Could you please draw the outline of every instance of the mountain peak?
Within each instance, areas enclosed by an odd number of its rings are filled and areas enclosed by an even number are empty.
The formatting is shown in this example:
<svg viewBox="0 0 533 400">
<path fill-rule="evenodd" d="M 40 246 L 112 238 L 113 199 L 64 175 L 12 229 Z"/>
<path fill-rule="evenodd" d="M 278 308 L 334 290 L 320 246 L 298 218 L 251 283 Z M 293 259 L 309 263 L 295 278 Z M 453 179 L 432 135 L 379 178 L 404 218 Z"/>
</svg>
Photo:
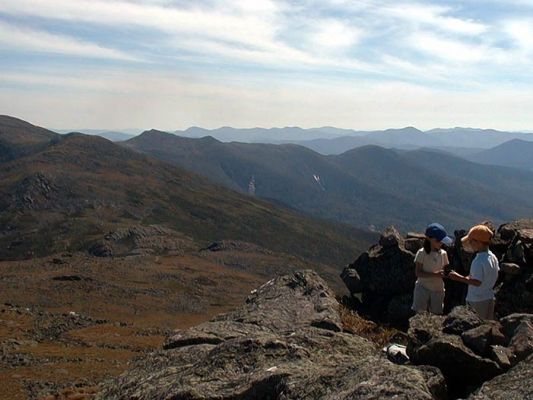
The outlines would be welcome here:
<svg viewBox="0 0 533 400">
<path fill-rule="evenodd" d="M 17 118 L 6 115 L 0 115 L 0 138 L 3 142 L 15 145 L 31 145 L 47 143 L 59 136 L 57 133 L 35 125 Z"/>
</svg>

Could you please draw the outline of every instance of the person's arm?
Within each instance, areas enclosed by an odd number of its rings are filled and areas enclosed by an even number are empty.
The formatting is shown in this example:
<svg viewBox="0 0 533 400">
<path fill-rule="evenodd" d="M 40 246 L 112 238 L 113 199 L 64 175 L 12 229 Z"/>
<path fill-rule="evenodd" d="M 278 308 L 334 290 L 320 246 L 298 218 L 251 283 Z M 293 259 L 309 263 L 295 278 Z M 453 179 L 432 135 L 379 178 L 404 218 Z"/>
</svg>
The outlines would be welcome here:
<svg viewBox="0 0 533 400">
<path fill-rule="evenodd" d="M 417 278 L 426 277 L 442 277 L 443 275 L 443 271 L 429 272 L 423 270 L 423 264 L 416 261 L 415 266 L 415 273 Z"/>
<path fill-rule="evenodd" d="M 459 282 L 478 287 L 483 283 L 479 280 L 471 277 L 472 276 L 464 276 L 454 271 L 452 271 L 446 276 L 450 279 Z"/>
<path fill-rule="evenodd" d="M 448 257 L 447 253 L 444 251 L 442 254 L 442 265 L 443 275 L 446 276 L 447 276 L 452 269 L 451 268 Z"/>
</svg>

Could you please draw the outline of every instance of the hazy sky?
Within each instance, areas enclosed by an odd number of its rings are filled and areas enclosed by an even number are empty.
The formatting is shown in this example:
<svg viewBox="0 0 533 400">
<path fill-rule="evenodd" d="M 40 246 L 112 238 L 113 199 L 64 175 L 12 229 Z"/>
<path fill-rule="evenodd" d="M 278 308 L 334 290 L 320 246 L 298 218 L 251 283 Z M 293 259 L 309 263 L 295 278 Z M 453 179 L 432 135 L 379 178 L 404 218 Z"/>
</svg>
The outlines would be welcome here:
<svg viewBox="0 0 533 400">
<path fill-rule="evenodd" d="M 191 0 L 0 0 L 0 114 L 10 114 L 50 128 L 140 128 L 179 129 L 194 125 L 211 128 L 226 125 L 240 127 L 263 126 L 334 126 L 359 129 L 374 129 L 412 125 L 424 129 L 436 127 L 467 126 L 515 130 L 533 130 L 533 0 L 396 1 L 338 0 Z"/>
</svg>

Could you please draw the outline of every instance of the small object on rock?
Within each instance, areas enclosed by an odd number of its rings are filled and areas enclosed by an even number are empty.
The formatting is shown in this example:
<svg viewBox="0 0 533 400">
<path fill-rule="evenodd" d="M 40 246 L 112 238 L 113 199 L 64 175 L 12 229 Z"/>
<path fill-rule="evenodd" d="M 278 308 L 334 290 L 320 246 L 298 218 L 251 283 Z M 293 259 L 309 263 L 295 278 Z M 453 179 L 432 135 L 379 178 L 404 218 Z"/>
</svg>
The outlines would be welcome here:
<svg viewBox="0 0 533 400">
<path fill-rule="evenodd" d="M 401 365 L 405 364 L 409 362 L 409 358 L 406 350 L 406 346 L 392 343 L 394 344 L 390 344 L 383 348 L 383 352 L 386 354 L 388 359 L 393 363 Z"/>
<path fill-rule="evenodd" d="M 271 367 L 267 369 L 266 368 L 266 372 L 274 372 L 279 368 L 276 366 L 272 366 L 274 367 Z"/>
</svg>

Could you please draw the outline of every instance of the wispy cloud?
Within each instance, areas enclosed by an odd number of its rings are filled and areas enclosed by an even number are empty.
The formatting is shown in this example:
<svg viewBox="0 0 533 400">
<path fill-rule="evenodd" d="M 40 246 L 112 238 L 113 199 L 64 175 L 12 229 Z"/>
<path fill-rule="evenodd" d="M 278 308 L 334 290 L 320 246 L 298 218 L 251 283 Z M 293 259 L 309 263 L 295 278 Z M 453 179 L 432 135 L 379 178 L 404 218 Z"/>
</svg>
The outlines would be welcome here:
<svg viewBox="0 0 533 400">
<path fill-rule="evenodd" d="M 453 10 L 451 7 L 433 5 L 429 4 L 413 3 L 395 3 L 392 5 L 383 7 L 380 11 L 395 18 L 408 21 L 416 25 L 429 27 L 438 30 L 467 35 L 478 35 L 488 31 L 488 26 L 478 21 L 466 18 L 458 18 L 450 15 Z"/>
<path fill-rule="evenodd" d="M 428 54 L 437 57 L 446 61 L 450 61 L 456 63 L 464 63 L 479 62 L 489 60 L 491 56 L 491 50 L 481 45 L 473 45 L 460 41 L 447 38 L 441 37 L 430 32 L 417 32 L 412 35 L 409 40 L 411 45 L 415 48 Z"/>
<path fill-rule="evenodd" d="M 133 61 L 138 59 L 122 51 L 105 47 L 89 42 L 77 39 L 69 36 L 53 34 L 45 31 L 26 28 L 6 23 L 0 21 L 0 48 L 7 49 L 14 52 L 48 53 L 96 58 L 102 58 Z"/>
<path fill-rule="evenodd" d="M 0 84 L 5 87 L 30 86 L 96 92 L 140 96 L 136 85 L 155 98 L 151 88 L 156 88 L 169 97 L 178 92 L 200 108 L 198 99 L 213 94 L 208 85 L 218 88 L 214 97 L 220 99 L 221 111 L 215 113 L 212 101 L 207 101 L 213 120 L 221 120 L 229 101 L 218 89 L 226 83 L 245 80 L 245 86 L 231 86 L 242 100 L 255 97 L 246 90 L 258 92 L 257 102 L 267 104 L 265 94 L 308 102 L 306 88 L 318 81 L 333 103 L 360 104 L 339 88 L 334 93 L 328 88 L 341 82 L 346 89 L 389 108 L 393 105 L 364 91 L 355 90 L 371 82 L 373 90 L 390 83 L 397 90 L 403 90 L 402 81 L 412 95 L 423 95 L 428 104 L 416 104 L 430 114 L 430 92 L 435 100 L 444 93 L 490 93 L 503 82 L 509 82 L 520 91 L 526 88 L 533 90 L 533 78 L 529 72 L 533 66 L 533 9 L 527 1 L 515 0 L 511 3 L 443 0 L 357 0 L 224 0 L 1 0 L 0 5 L 0 54 L 5 62 L 0 67 Z M 122 62 L 105 62 L 106 67 L 119 66 L 120 74 L 102 71 L 108 78 L 95 76 L 83 67 L 87 57 L 94 67 L 102 59 Z M 49 68 L 64 71 L 66 76 L 41 73 L 35 64 L 36 58 Z M 280 82 L 299 91 L 290 96 L 284 89 L 265 91 L 260 88 L 274 85 Z M 301 107 L 291 100 L 283 110 L 288 113 Z M 211 83 L 192 87 L 190 83 L 195 80 Z M 188 74 L 188 78 L 172 75 L 176 70 Z M 157 75 L 166 76 L 164 84 L 156 79 Z M 334 108 L 344 106 L 337 104 L 327 111 L 337 115 Z M 510 96 L 496 96 L 501 101 L 509 101 Z M 381 94 L 392 96 L 392 89 Z M 74 75 L 72 71 L 82 71 L 81 75 Z M 25 67 L 29 74 L 20 74 Z M 278 109 L 269 103 L 267 108 Z M 299 110 L 297 116 L 305 119 Z"/>
</svg>

